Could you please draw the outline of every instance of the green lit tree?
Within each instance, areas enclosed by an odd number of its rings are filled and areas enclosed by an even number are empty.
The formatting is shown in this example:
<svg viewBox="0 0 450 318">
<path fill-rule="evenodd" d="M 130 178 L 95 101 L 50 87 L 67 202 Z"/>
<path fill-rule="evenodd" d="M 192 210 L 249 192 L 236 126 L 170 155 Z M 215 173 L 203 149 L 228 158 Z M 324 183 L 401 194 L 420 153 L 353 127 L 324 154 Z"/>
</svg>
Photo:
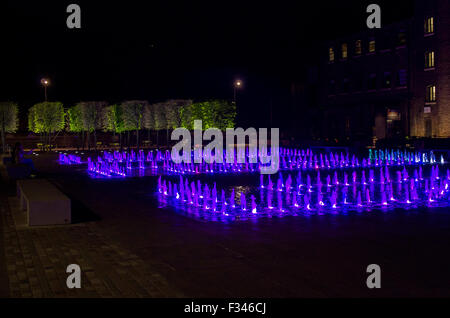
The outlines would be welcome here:
<svg viewBox="0 0 450 318">
<path fill-rule="evenodd" d="M 79 134 L 80 137 L 81 145 L 84 149 L 84 141 L 83 124 L 81 114 L 81 109 L 78 105 L 70 107 L 67 111 L 68 129 L 71 132 Z"/>
<path fill-rule="evenodd" d="M 186 106 L 192 105 L 192 100 L 169 100 L 164 103 L 166 119 L 166 139 L 168 145 L 169 139 L 169 129 L 175 129 L 182 126 L 182 122 L 181 109 Z"/>
<path fill-rule="evenodd" d="M 191 100 L 168 100 L 165 104 L 166 111 L 167 127 L 170 129 L 175 129 L 182 126 L 182 114 L 181 110 L 185 107 L 189 106 L 193 103 L 192 102 Z"/>
<path fill-rule="evenodd" d="M 224 130 L 228 128 L 233 128 L 235 127 L 237 111 L 236 113 L 236 107 L 235 103 L 230 103 L 226 101 L 220 100 L 215 100 L 210 103 L 210 109 L 212 109 L 212 113 L 210 116 L 212 120 L 214 127 L 219 129 Z"/>
<path fill-rule="evenodd" d="M 6 133 L 13 133 L 17 131 L 18 123 L 18 104 L 11 102 L 0 102 L 0 127 L 3 152 L 4 154 L 6 151 Z"/>
<path fill-rule="evenodd" d="M 157 143 L 159 143 L 159 131 L 167 128 L 166 108 L 165 104 L 163 103 L 158 103 L 153 105 L 154 107 L 155 128 L 157 135 Z"/>
<path fill-rule="evenodd" d="M 146 104 L 144 108 L 143 119 L 143 127 L 148 130 L 147 131 L 148 135 L 147 134 L 147 138 L 150 142 L 150 134 L 151 130 L 155 130 L 155 108 L 153 104 Z"/>
<path fill-rule="evenodd" d="M 44 138 L 44 142 L 48 145 L 50 145 L 52 134 L 59 132 L 64 129 L 65 125 L 65 114 L 63 104 L 59 102 L 44 102 L 33 105 L 29 111 L 28 124 L 29 122 L 29 128 L 32 132 L 41 134 Z"/>
<path fill-rule="evenodd" d="M 136 131 L 136 145 L 138 149 L 140 144 L 139 141 L 139 132 L 143 126 L 143 118 L 144 110 L 148 102 L 146 101 L 132 100 L 134 101 L 126 101 L 121 104 L 124 125 L 124 129 L 129 132 L 130 131 Z"/>
<path fill-rule="evenodd" d="M 114 136 L 118 133 L 119 137 L 120 147 L 122 147 L 122 134 L 124 131 L 124 125 L 122 113 L 122 109 L 121 105 L 116 104 L 105 107 L 103 110 L 103 130 L 108 132 L 112 132 Z"/>
<path fill-rule="evenodd" d="M 94 147 L 97 148 L 97 138 L 96 131 L 102 129 L 103 129 L 103 109 L 107 106 L 107 102 L 97 101 L 91 101 L 87 102 L 81 102 L 75 106 L 79 108 L 83 130 L 87 135 L 88 149 L 90 149 L 90 136 L 93 132 L 94 140 Z"/>
<path fill-rule="evenodd" d="M 202 120 L 203 129 L 216 128 L 223 130 L 227 128 L 235 128 L 236 109 L 235 105 L 226 101 L 218 100 L 213 100 L 211 101 L 199 102 L 183 106 L 180 111 L 181 125 L 186 128 L 192 130 L 193 126 L 194 120 Z"/>
</svg>

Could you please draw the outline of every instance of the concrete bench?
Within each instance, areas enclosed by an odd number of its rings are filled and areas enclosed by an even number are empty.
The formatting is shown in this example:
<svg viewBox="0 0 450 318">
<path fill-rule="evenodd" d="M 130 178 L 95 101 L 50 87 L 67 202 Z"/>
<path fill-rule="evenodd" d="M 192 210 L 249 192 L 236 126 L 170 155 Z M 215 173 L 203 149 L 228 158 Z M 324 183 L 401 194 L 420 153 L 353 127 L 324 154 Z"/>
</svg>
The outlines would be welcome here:
<svg viewBox="0 0 450 318">
<path fill-rule="evenodd" d="M 46 225 L 69 224 L 71 223 L 71 202 L 69 198 L 48 181 L 44 179 L 35 179 L 31 180 L 21 180 L 17 181 L 17 194 L 19 198 L 21 208 L 27 210 L 28 226 Z"/>
</svg>

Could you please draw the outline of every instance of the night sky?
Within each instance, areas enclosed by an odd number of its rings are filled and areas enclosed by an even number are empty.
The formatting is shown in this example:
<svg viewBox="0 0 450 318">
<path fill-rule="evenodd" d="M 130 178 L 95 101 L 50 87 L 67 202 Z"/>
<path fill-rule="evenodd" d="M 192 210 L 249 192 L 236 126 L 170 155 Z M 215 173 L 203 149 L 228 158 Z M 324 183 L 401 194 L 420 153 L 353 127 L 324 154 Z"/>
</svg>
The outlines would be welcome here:
<svg viewBox="0 0 450 318">
<path fill-rule="evenodd" d="M 308 65 L 313 65 L 319 53 L 315 48 L 323 40 L 330 39 L 365 28 L 366 6 L 374 1 L 312 1 L 308 5 L 302 1 L 185 1 L 54 1 L 17 1 L 3 1 L 0 6 L 1 48 L 1 100 L 15 100 L 25 109 L 44 98 L 40 80 L 45 75 L 53 81 L 48 93 L 50 100 L 58 100 L 69 106 L 81 100 L 105 100 L 112 103 L 130 99 L 144 99 L 155 102 L 171 98 L 190 98 L 196 100 L 212 98 L 231 99 L 233 95 L 232 81 L 236 78 L 244 80 L 244 88 L 238 94 L 238 104 L 241 110 L 241 122 L 245 125 L 266 123 L 269 102 L 278 110 L 288 109 L 290 101 L 289 88 L 291 82 L 302 82 Z M 376 1 L 382 8 L 382 24 L 411 16 L 412 0 Z M 80 4 L 82 28 L 69 30 L 66 26 L 66 6 L 71 3 Z"/>
</svg>

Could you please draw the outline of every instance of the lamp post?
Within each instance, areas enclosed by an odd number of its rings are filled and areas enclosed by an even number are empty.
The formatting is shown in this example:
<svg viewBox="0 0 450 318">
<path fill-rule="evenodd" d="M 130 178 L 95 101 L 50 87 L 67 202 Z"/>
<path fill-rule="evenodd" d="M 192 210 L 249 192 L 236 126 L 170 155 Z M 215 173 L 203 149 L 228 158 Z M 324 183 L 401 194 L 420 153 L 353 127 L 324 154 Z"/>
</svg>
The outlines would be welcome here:
<svg viewBox="0 0 450 318">
<path fill-rule="evenodd" d="M 45 78 L 42 78 L 41 80 L 41 84 L 42 84 L 44 88 L 45 100 L 46 102 L 47 100 L 47 88 L 50 84 L 50 83 L 49 79 Z"/>
<path fill-rule="evenodd" d="M 239 80 L 235 80 L 233 87 L 233 101 L 236 105 L 236 101 L 237 89 L 240 89 L 242 86 L 242 81 L 238 79 Z"/>
</svg>

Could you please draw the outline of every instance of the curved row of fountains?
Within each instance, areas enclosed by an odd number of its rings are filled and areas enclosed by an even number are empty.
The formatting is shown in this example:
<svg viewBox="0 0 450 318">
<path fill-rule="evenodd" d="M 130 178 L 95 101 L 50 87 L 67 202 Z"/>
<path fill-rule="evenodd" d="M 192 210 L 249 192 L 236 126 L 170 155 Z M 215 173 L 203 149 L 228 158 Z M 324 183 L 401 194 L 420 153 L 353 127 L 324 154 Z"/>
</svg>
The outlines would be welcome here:
<svg viewBox="0 0 450 318">
<path fill-rule="evenodd" d="M 95 174 L 106 176 L 119 176 L 123 177 L 131 175 L 132 169 L 154 169 L 165 174 L 178 174 L 182 175 L 199 174 L 234 174 L 259 172 L 262 166 L 258 161 L 258 154 L 250 152 L 248 148 L 244 150 L 236 149 L 234 155 L 234 161 L 230 163 L 226 161 L 227 157 L 226 150 L 221 154 L 222 162 L 218 163 L 214 161 L 214 155 L 202 153 L 203 163 L 194 163 L 194 159 L 200 150 L 192 150 L 191 155 L 191 163 L 174 163 L 168 150 L 164 152 L 159 150 L 144 152 L 144 150 L 127 152 L 104 152 L 102 156 L 98 156 L 96 160 L 88 157 L 88 171 Z M 304 150 L 280 148 L 279 152 L 280 164 L 280 170 L 289 170 L 293 171 L 306 170 L 325 170 L 378 167 L 383 166 L 406 166 L 430 164 L 436 163 L 435 155 L 431 152 L 411 152 L 396 150 L 380 150 L 370 151 L 368 158 L 360 160 L 354 155 L 341 153 L 317 154 L 310 150 Z M 445 162 L 441 156 L 440 163 Z"/>
<path fill-rule="evenodd" d="M 202 184 L 200 180 L 189 180 L 180 176 L 178 183 L 173 183 L 169 180 L 158 178 L 158 197 L 162 206 L 166 205 L 173 206 L 195 216 L 215 220 L 229 220 L 278 216 L 319 214 L 355 211 L 387 210 L 398 208 L 407 209 L 411 208 L 435 206 L 447 206 L 449 202 L 450 171 L 448 169 L 445 175 L 441 176 L 437 164 L 430 168 L 428 177 L 423 176 L 422 166 L 413 171 L 411 176 L 406 168 L 392 171 L 386 166 L 369 170 L 367 179 L 365 169 L 359 172 L 355 171 L 349 176 L 346 172 L 339 174 L 335 172 L 332 176 L 328 175 L 323 181 L 319 170 L 312 179 L 310 173 L 303 177 L 300 171 L 294 180 L 289 174 L 285 182 L 281 173 L 275 182 L 261 175 L 260 186 L 246 193 L 235 193 L 234 187 L 227 194 L 224 189 L 218 190 L 215 183 L 212 185 Z"/>
<path fill-rule="evenodd" d="M 64 164 L 68 165 L 73 164 L 82 164 L 81 157 L 77 155 L 72 154 L 60 153 L 59 154 L 58 160 L 60 164 Z"/>
</svg>

